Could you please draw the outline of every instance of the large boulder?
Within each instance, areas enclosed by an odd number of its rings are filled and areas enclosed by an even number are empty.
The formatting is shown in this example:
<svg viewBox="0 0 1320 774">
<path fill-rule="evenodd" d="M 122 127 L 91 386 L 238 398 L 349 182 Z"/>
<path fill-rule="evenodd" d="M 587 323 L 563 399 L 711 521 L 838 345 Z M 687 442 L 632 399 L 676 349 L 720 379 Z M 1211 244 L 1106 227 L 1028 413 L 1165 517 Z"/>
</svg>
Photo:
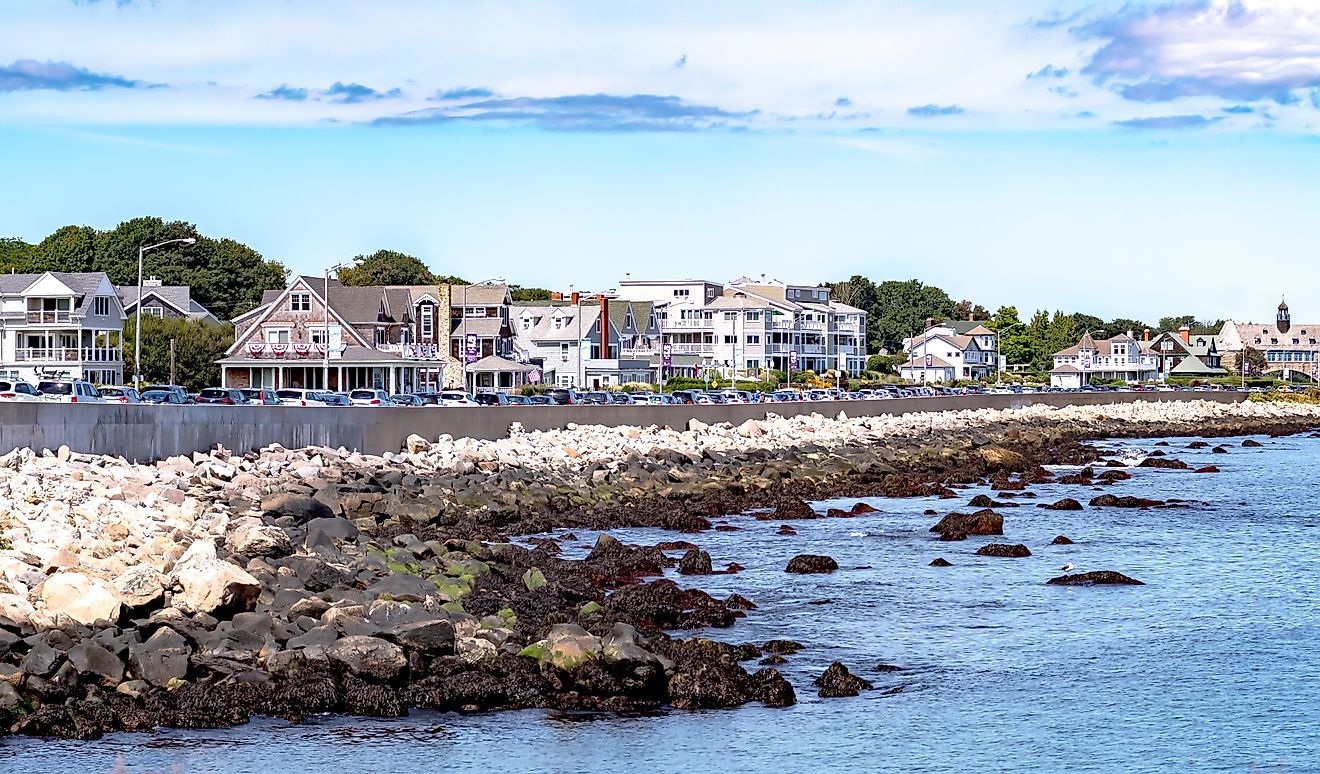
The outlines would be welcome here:
<svg viewBox="0 0 1320 774">
<path fill-rule="evenodd" d="M 354 675 L 386 682 L 393 680 L 408 665 L 408 660 L 399 646 L 380 638 L 361 635 L 343 637 L 325 649 L 325 654 L 329 660 L 342 666 Z"/>
<path fill-rule="evenodd" d="M 823 698 L 850 697 L 859 695 L 860 691 L 874 688 L 872 683 L 850 673 L 844 665 L 836 661 L 831 664 L 822 675 L 814 680 L 814 684 L 818 686 L 818 695 Z"/>
<path fill-rule="evenodd" d="M 786 567 L 786 572 L 797 574 L 812 574 L 831 573 L 840 567 L 832 557 L 821 555 L 801 554 L 791 558 Z"/>
<path fill-rule="evenodd" d="M 182 592 L 174 594 L 173 604 L 185 612 L 210 614 L 220 610 L 238 612 L 252 610 L 261 590 L 260 583 L 251 575 L 235 565 L 217 558 L 215 544 L 208 540 L 196 540 L 175 564 L 172 579 Z"/>
<path fill-rule="evenodd" d="M 978 452 L 986 464 L 987 469 L 994 471 L 1021 472 L 1029 469 L 1031 465 L 1022 454 L 999 446 L 991 446 L 981 447 Z"/>
<path fill-rule="evenodd" d="M 111 686 L 119 683 L 123 676 L 125 667 L 119 657 L 94 640 L 83 640 L 71 648 L 67 654 L 68 660 L 79 673 L 95 675 Z"/>
<path fill-rule="evenodd" d="M 1151 456 L 1139 463 L 1137 467 L 1142 468 L 1177 469 L 1185 469 L 1190 468 L 1188 464 L 1175 458 L 1167 457 L 1159 457 Z"/>
<path fill-rule="evenodd" d="M 172 680 L 186 678 L 192 650 L 184 636 L 169 627 L 161 627 L 147 641 L 130 645 L 129 654 L 129 663 L 134 674 L 141 679 L 158 687 L 167 687 Z"/>
<path fill-rule="evenodd" d="M 77 571 L 62 571 L 48 577 L 41 586 L 41 597 L 47 609 L 53 614 L 63 614 L 81 624 L 89 625 L 99 620 L 114 621 L 120 616 L 121 602 L 113 586 L 105 581 Z"/>
<path fill-rule="evenodd" d="M 791 706 L 796 703 L 795 692 L 791 685 L 778 670 L 768 666 L 758 671 L 751 676 L 751 687 L 753 694 L 767 707 L 784 707 Z"/>
<path fill-rule="evenodd" d="M 292 553 L 293 547 L 288 534 L 282 529 L 276 526 L 257 523 L 249 523 L 238 527 L 230 532 L 226 540 L 226 547 L 236 555 L 251 559 L 258 557 L 283 557 Z"/>
<path fill-rule="evenodd" d="M 299 524 L 318 518 L 332 518 L 336 515 L 328 506 L 315 498 L 307 495 L 288 493 L 274 493 L 262 501 L 261 506 L 262 511 L 275 517 L 289 517 Z"/>
<path fill-rule="evenodd" d="M 695 548 L 690 548 L 680 560 L 678 569 L 679 573 L 685 575 L 708 575 L 712 573 L 712 562 L 708 552 Z"/>
<path fill-rule="evenodd" d="M 1025 545 L 1019 544 L 987 544 L 976 551 L 976 555 L 983 556 L 1011 558 L 1021 558 L 1031 556 L 1031 553 Z"/>
<path fill-rule="evenodd" d="M 142 608 L 152 604 L 162 598 L 164 589 L 161 576 L 154 568 L 146 564 L 139 564 L 124 571 L 112 581 L 112 585 L 122 604 L 129 608 Z"/>
<path fill-rule="evenodd" d="M 1114 571 L 1094 571 L 1078 574 L 1066 575 L 1050 579 L 1046 584 L 1050 585 L 1145 585 L 1143 582 Z"/>
<path fill-rule="evenodd" d="M 1041 505 L 1040 507 L 1051 510 L 1070 511 L 1078 511 L 1083 510 L 1082 504 L 1073 498 L 1063 498 L 1051 504 Z"/>
<path fill-rule="evenodd" d="M 634 627 L 621 622 L 616 624 L 601 638 L 601 654 L 606 662 L 658 662 L 658 657 L 640 646 L 637 642 L 638 634 Z"/>
<path fill-rule="evenodd" d="M 952 513 L 946 516 L 933 526 L 929 531 L 942 534 L 949 533 L 968 535 L 1003 535 L 1003 516 L 989 509 L 983 509 L 971 514 Z"/>
<path fill-rule="evenodd" d="M 601 641 L 577 624 L 555 624 L 551 628 L 545 642 L 541 658 L 558 668 L 568 671 L 578 668 L 587 661 L 600 655 L 602 651 Z"/>
</svg>

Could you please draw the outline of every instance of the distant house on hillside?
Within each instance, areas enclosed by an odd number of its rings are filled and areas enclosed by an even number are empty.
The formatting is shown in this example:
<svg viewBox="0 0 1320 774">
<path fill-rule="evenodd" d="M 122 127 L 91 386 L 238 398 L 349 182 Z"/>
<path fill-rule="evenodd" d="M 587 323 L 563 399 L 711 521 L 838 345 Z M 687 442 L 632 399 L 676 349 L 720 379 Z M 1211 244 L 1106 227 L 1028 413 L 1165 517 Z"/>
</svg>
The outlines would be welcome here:
<svg viewBox="0 0 1320 774">
<path fill-rule="evenodd" d="M 82 379 L 101 384 L 122 384 L 124 380 L 121 342 L 125 315 L 120 300 L 106 274 L 102 272 L 69 273 L 48 272 L 40 274 L 0 274 L 0 377 L 35 382 L 53 378 Z"/>
<path fill-rule="evenodd" d="M 201 321 L 210 324 L 219 324 L 220 319 L 191 298 L 191 290 L 189 286 L 164 286 L 159 279 L 152 277 L 144 280 L 142 288 L 142 315 L 160 318 L 186 318 Z M 127 316 L 135 316 L 138 302 L 138 285 L 116 286 L 117 293 Z"/>
<path fill-rule="evenodd" d="M 1205 378 L 1227 375 L 1227 371 L 1221 367 L 1221 358 L 1213 335 L 1202 334 L 1192 335 L 1188 326 L 1183 326 L 1179 331 L 1162 333 L 1152 339 L 1141 342 L 1142 351 L 1147 361 L 1161 378 L 1174 377 Z"/>
<path fill-rule="evenodd" d="M 912 383 L 943 382 L 992 378 L 996 371 L 995 357 L 996 335 L 977 321 L 947 321 L 931 327 L 921 334 L 905 341 L 905 348 L 909 356 L 909 360 L 899 366 L 900 377 Z"/>
</svg>

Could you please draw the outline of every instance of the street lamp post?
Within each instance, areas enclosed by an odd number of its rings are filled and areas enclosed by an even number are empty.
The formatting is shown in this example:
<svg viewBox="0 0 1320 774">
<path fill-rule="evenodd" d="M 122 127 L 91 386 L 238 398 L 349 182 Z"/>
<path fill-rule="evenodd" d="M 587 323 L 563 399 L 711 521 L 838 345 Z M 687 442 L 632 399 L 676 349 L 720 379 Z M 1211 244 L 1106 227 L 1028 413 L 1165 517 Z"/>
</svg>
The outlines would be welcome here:
<svg viewBox="0 0 1320 774">
<path fill-rule="evenodd" d="M 147 246 L 140 246 L 138 252 L 138 285 L 137 304 L 135 312 L 135 336 L 134 385 L 135 389 L 140 389 L 142 380 L 141 353 L 141 333 L 143 290 L 143 265 L 145 252 L 170 244 L 179 243 L 191 245 L 196 243 L 196 238 L 183 238 L 173 239 Z"/>
<path fill-rule="evenodd" d="M 339 269 L 360 265 L 364 259 L 359 257 L 327 268 L 325 274 L 324 294 L 322 299 L 323 311 L 323 336 L 325 349 L 323 353 L 323 389 L 329 392 L 329 354 L 330 348 L 329 325 L 329 312 L 330 304 L 329 293 L 330 287 L 329 282 L 331 273 L 337 273 Z M 343 385 L 337 385 L 341 390 Z"/>
<path fill-rule="evenodd" d="M 1017 322 L 995 331 L 995 342 L 996 346 L 995 351 L 996 356 L 995 367 L 997 376 L 996 381 L 997 386 L 1002 384 L 1002 370 L 1000 366 L 1001 338 L 1003 333 L 1015 327 L 1026 325 L 1025 323 Z"/>
<path fill-rule="evenodd" d="M 467 292 L 470 285 L 463 285 L 463 298 L 461 324 L 462 337 L 460 350 L 462 357 L 462 375 L 464 392 L 468 391 L 468 381 L 467 330 L 468 326 L 467 309 Z M 504 284 L 505 280 L 502 276 L 475 283 L 476 285 L 483 286 L 494 284 Z"/>
</svg>

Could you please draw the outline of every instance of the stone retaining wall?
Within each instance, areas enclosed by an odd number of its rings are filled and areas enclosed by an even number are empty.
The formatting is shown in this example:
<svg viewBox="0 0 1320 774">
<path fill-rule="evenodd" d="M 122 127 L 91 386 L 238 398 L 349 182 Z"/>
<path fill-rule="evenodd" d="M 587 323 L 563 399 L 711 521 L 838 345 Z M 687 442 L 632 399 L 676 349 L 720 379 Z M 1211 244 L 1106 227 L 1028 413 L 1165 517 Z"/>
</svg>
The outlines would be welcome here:
<svg viewBox="0 0 1320 774">
<path fill-rule="evenodd" d="M 344 447 L 374 454 L 399 450 L 405 437 L 414 432 L 431 440 L 443 434 L 488 439 L 506 436 L 510 422 L 519 422 L 528 430 L 556 429 L 569 424 L 685 426 L 692 417 L 710 424 L 763 418 L 768 411 L 784 416 L 815 413 L 831 416 L 843 410 L 850 416 L 901 414 L 926 411 L 1013 408 L 1036 404 L 1059 406 L 1074 404 L 1088 405 L 1140 401 L 1192 401 L 1238 402 L 1246 397 L 1237 393 L 1214 392 L 1097 393 L 1022 395 L 991 395 L 863 401 L 711 406 L 569 406 L 447 409 L 441 408 L 331 408 L 111 405 L 40 403 L 0 403 L 0 454 L 15 448 L 55 449 L 64 444 L 76 452 L 121 456 L 138 462 L 206 450 L 216 443 L 235 451 L 249 451 L 275 442 L 292 449 L 310 446 Z"/>
</svg>

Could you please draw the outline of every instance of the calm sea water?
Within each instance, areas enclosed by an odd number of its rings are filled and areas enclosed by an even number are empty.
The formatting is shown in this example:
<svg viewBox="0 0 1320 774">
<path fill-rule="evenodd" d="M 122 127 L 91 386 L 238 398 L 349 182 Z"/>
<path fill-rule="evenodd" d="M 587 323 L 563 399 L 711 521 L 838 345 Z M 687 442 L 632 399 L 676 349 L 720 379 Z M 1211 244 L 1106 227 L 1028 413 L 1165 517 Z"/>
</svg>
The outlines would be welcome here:
<svg viewBox="0 0 1320 774">
<path fill-rule="evenodd" d="M 872 500 L 882 512 L 855 519 L 796 523 L 797 537 L 776 536 L 775 523 L 733 518 L 742 531 L 698 536 L 717 564 L 735 560 L 749 568 L 738 575 L 691 580 L 715 593 L 741 592 L 761 606 L 733 628 L 707 634 L 736 642 L 790 637 L 808 645 L 782 669 L 798 691 L 798 706 L 621 717 L 532 711 L 470 716 L 420 713 L 389 722 L 328 716 L 301 725 L 265 720 L 237 729 L 116 735 L 90 744 L 23 739 L 0 741 L 0 772 L 109 772 L 122 760 L 123 770 L 270 774 L 293 771 L 406 772 L 726 771 L 730 772 L 867 771 L 1033 772 L 1320 771 L 1320 512 L 1312 479 L 1320 469 L 1320 439 L 1262 439 L 1266 449 L 1242 449 L 1234 439 L 1230 456 L 1178 450 L 1187 440 L 1171 439 L 1172 453 L 1190 463 L 1217 464 L 1220 474 L 1145 470 L 1106 491 L 1160 498 L 1194 498 L 1210 504 L 1187 510 L 1051 512 L 1027 506 L 1005 510 L 1007 541 L 1027 544 L 1035 555 L 1021 560 L 972 556 L 985 537 L 954 544 L 933 542 L 924 508 L 947 510 L 958 501 Z M 877 689 L 852 699 L 817 699 L 809 681 L 835 659 L 875 682 Z M 1068 561 L 1080 570 L 1114 569 L 1148 582 L 1144 587 L 1061 588 L 1044 585 Z M 792 554 L 830 553 L 844 569 L 830 576 L 790 576 L 781 571 Z M 1067 495 L 1085 501 L 1091 493 L 1078 487 L 1036 486 L 1042 503 Z M 675 536 L 651 531 L 616 531 L 625 540 L 649 543 Z M 1148 440 L 1109 443 L 1124 453 L 1153 448 Z M 1060 532 L 1077 541 L 1072 547 L 1047 545 Z M 937 555 L 952 561 L 952 569 L 927 567 Z M 900 672 L 871 672 L 881 662 L 905 667 Z"/>
</svg>

